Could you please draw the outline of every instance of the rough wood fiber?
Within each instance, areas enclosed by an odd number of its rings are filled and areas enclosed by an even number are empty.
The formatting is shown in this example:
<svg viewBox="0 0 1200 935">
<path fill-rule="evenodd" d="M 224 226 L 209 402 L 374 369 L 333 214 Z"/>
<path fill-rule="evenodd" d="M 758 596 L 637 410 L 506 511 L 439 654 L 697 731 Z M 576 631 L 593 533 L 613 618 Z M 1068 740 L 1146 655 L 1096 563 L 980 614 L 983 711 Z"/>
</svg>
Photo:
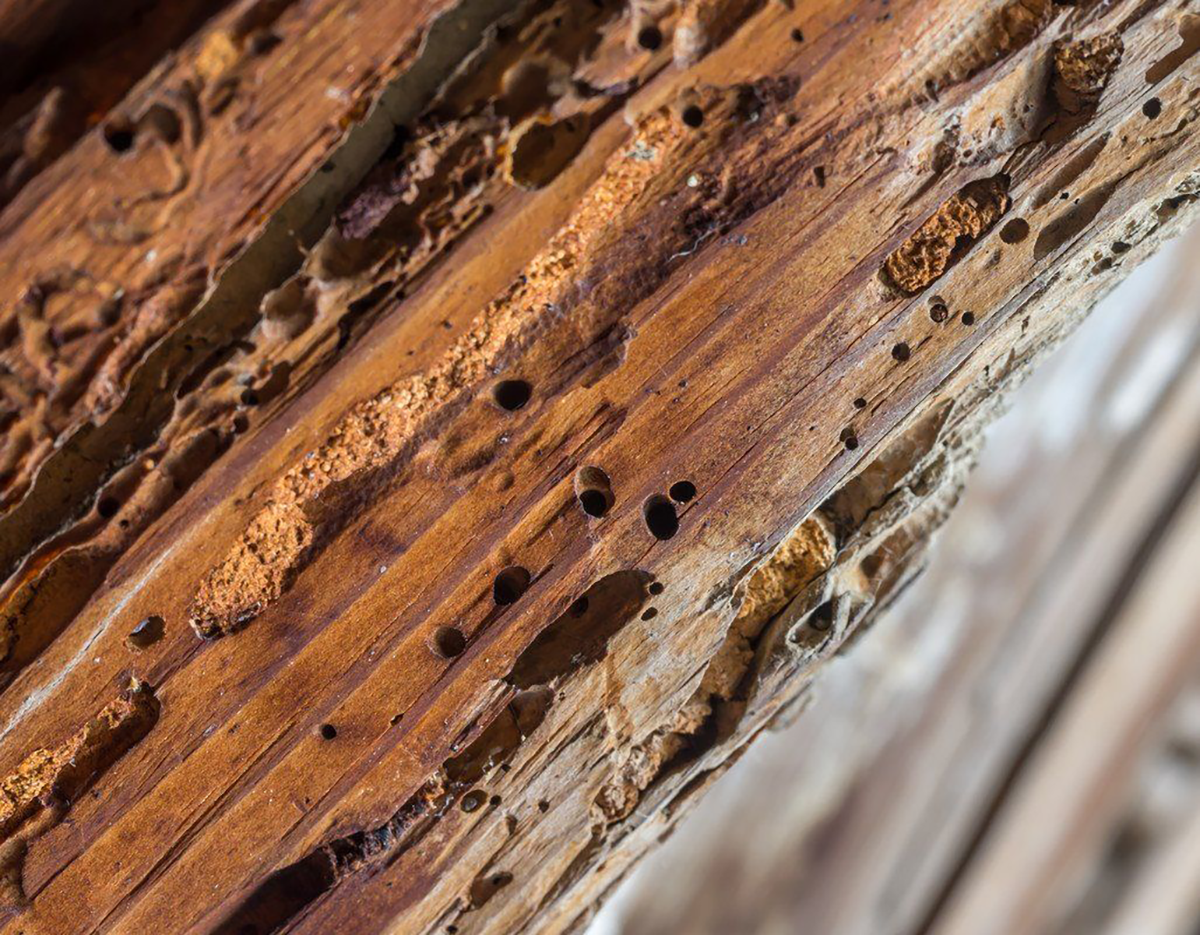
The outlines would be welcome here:
<svg viewBox="0 0 1200 935">
<path fill-rule="evenodd" d="M 844 935 L 927 932 L 941 918 L 959 879 L 1005 897 L 961 929 L 1056 935 L 1125 931 L 1163 935 L 1191 935 L 1200 892 L 1188 884 L 1200 867 L 1186 845 L 1190 816 L 1200 809 L 1200 775 L 1194 677 L 1158 721 L 1152 694 L 1134 695 L 1130 681 L 1109 679 L 1107 693 L 1119 711 L 1100 710 L 1088 727 L 1097 751 L 1127 713 L 1139 727 L 1137 737 L 1122 736 L 1120 763 L 1089 757 L 1089 769 L 1054 769 L 1056 817 L 1035 834 L 1023 826 L 1017 862 L 967 874 L 1006 815 L 1012 793 L 1058 735 L 1059 713 L 1099 671 L 1093 662 L 1121 622 L 1149 643 L 1174 615 L 1188 616 L 1186 582 L 1166 582 L 1163 609 L 1149 617 L 1126 602 L 1164 556 L 1163 544 L 1189 488 L 1195 487 L 1200 438 L 1200 271 L 1194 263 L 1200 228 L 1137 271 L 1013 398 L 1016 406 L 993 427 L 962 499 L 937 540 L 929 568 L 855 651 L 824 673 L 802 718 L 769 738 L 723 780 L 684 828 L 640 866 L 608 915 L 617 914 L 623 934 L 831 931 Z M 1151 675 L 1169 697 L 1172 674 L 1200 664 L 1200 647 L 1174 641 L 1175 660 Z M 1042 836 L 1066 846 L 1037 853 L 1031 843 Z M 1138 652 L 1135 668 L 1152 671 Z"/>
<path fill-rule="evenodd" d="M 0 216 L 6 423 L 0 548 L 7 685 L 0 699 L 0 774 L 18 775 L 31 751 L 60 749 L 135 676 L 152 686 L 158 717 L 138 741 L 106 755 L 89 794 L 22 826 L 20 851 L 7 854 L 12 931 L 556 931 L 570 929 L 763 727 L 798 710 L 810 680 L 914 575 L 929 537 L 956 500 L 979 430 L 1000 397 L 1133 264 L 1185 223 L 1200 189 L 1195 15 L 1181 2 L 826 0 L 783 6 L 683 4 L 682 11 L 566 3 L 348 3 L 247 4 L 222 12 L 77 144 L 25 185 Z M 243 26 L 263 16 L 272 38 L 257 42 Z"/>
</svg>

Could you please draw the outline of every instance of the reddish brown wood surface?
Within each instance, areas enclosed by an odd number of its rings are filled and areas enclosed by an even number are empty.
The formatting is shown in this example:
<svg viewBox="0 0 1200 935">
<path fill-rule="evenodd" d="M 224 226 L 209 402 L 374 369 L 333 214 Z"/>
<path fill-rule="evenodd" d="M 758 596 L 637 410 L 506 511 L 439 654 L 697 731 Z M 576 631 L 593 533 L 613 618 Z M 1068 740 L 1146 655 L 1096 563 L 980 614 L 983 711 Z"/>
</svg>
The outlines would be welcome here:
<svg viewBox="0 0 1200 935">
<path fill-rule="evenodd" d="M 957 495 L 969 446 L 994 397 L 1064 334 L 1120 274 L 1184 224 L 1197 196 L 1195 16 L 1180 2 L 1093 4 L 840 0 L 777 6 L 686 4 L 654 21 L 609 4 L 314 2 L 269 9 L 271 41 L 253 42 L 238 24 L 264 4 L 225 10 L 119 105 L 134 145 L 96 130 L 26 184 L 0 217 L 4 279 L 5 512 L 0 521 L 7 684 L 0 698 L 0 770 L 18 822 L 5 839 L 11 931 L 556 931 L 572 927 L 760 729 L 793 707 L 822 662 L 891 599 Z M 100 757 L 67 803 L 51 795 L 59 756 L 134 676 L 152 691 L 158 716 L 136 743 Z"/>
</svg>

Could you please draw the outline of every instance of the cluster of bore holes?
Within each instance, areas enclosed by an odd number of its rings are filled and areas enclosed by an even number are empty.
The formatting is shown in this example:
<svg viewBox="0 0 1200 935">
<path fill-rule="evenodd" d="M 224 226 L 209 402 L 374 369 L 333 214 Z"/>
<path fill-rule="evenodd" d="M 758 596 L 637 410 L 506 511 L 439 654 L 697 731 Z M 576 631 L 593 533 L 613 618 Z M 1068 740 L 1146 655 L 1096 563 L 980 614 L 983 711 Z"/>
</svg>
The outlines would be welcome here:
<svg viewBox="0 0 1200 935">
<path fill-rule="evenodd" d="M 528 403 L 532 394 L 532 385 L 526 381 L 518 379 L 502 380 L 494 386 L 493 393 L 493 399 L 500 408 L 510 412 L 518 410 Z"/>
<path fill-rule="evenodd" d="M 516 602 L 527 590 L 531 582 L 531 573 L 525 568 L 518 566 L 509 566 L 498 573 L 493 580 L 492 593 L 496 606 L 507 606 Z M 454 659 L 465 651 L 467 642 L 464 634 L 457 627 L 442 625 L 435 628 L 430 641 L 431 647 L 436 654 L 445 659 Z M 391 723 L 396 723 L 400 717 L 396 717 Z"/>
<path fill-rule="evenodd" d="M 574 480 L 575 493 L 580 506 L 587 515 L 594 518 L 600 518 L 610 510 L 615 500 L 610 481 L 606 473 L 598 467 L 590 466 L 582 466 L 576 473 Z"/>
<path fill-rule="evenodd" d="M 679 531 L 679 521 L 675 503 L 689 503 L 696 495 L 696 487 L 691 481 L 676 481 L 669 489 L 669 496 L 655 494 L 647 498 L 643 505 L 643 516 L 646 526 L 654 537 L 663 541 L 670 539 Z"/>
<path fill-rule="evenodd" d="M 951 317 L 948 305 L 940 296 L 933 296 L 930 300 L 930 307 L 929 314 L 932 321 L 939 324 L 948 321 Z M 961 320 L 963 325 L 973 326 L 976 320 L 974 313 L 967 311 L 962 313 Z"/>
<path fill-rule="evenodd" d="M 460 808 L 465 812 L 469 813 L 477 811 L 486 804 L 493 808 L 499 807 L 502 803 L 502 798 L 498 795 L 488 796 L 483 790 L 474 789 L 464 795 L 460 802 Z"/>
</svg>

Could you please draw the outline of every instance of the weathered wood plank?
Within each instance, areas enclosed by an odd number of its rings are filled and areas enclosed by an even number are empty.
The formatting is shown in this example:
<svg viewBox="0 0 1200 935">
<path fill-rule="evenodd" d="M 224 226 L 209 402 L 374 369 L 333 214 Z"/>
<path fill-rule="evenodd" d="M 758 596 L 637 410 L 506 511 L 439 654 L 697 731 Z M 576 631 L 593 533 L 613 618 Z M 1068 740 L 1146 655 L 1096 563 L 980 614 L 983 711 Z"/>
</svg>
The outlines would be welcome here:
<svg viewBox="0 0 1200 935">
<path fill-rule="evenodd" d="M 673 50 L 628 49 L 631 21 L 588 11 L 579 26 L 522 8 L 537 29 L 583 37 L 564 93 L 542 115 L 585 145 L 563 176 L 531 196 L 489 182 L 532 125 L 492 120 L 518 79 L 506 66 L 543 50 L 505 31 L 421 119 L 369 175 L 392 133 L 368 117 L 373 143 L 344 142 L 327 185 L 311 173 L 331 155 L 338 95 L 303 93 L 336 82 L 354 55 L 353 94 L 390 93 L 426 60 L 415 36 L 442 8 L 382 4 L 367 30 L 336 5 L 285 9 L 311 30 L 275 47 L 249 107 L 264 131 L 239 160 L 240 136 L 218 137 L 206 196 L 186 201 L 208 288 L 179 282 L 178 321 L 128 375 L 130 389 L 98 425 L 71 408 L 27 491 L 3 519 L 13 567 L 103 486 L 119 449 L 142 454 L 163 429 L 175 443 L 231 412 L 238 369 L 189 365 L 188 346 L 286 361 L 305 377 L 202 474 L 178 500 L 147 511 L 148 531 L 114 549 L 103 584 L 16 664 L 0 701 L 2 766 L 73 735 L 136 672 L 162 707 L 152 730 L 108 768 L 64 822 L 22 831 L 29 853 L 14 867 L 32 904 L 11 916 L 10 930 L 103 930 L 561 930 L 571 927 L 761 728 L 792 708 L 821 664 L 900 589 L 956 496 L 976 432 L 996 396 L 1063 335 L 1107 288 L 1191 215 L 1200 174 L 1194 58 L 1176 53 L 1191 20 L 1180 2 L 1095 5 L 829 1 L 759 11 L 688 70 L 665 69 Z M 16 225 L 0 250 L 107 258 L 112 280 L 151 244 L 98 247 L 67 223 L 95 205 L 30 201 L 69 172 L 69 155 L 34 180 L 2 216 Z M 604 471 L 614 499 L 602 518 L 582 509 L 575 474 L 585 465 Z M 125 640 L 149 616 L 163 619 L 164 638 L 135 652 Z M 95 188 L 96 205 L 138 180 L 116 177 Z M 357 318 L 382 321 L 345 355 Z M 51 567 L 61 542 L 20 573 Z M 284 235 L 303 226 L 308 258 Z M 294 334 L 296 317 L 323 322 Z"/>
</svg>

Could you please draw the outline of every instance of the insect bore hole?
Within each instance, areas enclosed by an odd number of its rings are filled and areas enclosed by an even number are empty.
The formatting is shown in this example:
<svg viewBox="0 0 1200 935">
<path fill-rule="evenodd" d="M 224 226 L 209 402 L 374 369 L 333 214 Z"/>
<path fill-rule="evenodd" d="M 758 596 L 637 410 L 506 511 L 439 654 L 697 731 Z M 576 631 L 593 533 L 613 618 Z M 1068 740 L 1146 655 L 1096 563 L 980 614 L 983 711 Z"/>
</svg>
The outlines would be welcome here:
<svg viewBox="0 0 1200 935">
<path fill-rule="evenodd" d="M 643 512 L 644 520 L 648 529 L 655 538 L 663 541 L 671 539 L 679 530 L 679 522 L 675 507 L 671 500 L 664 496 L 656 494 L 648 498 L 643 505 Z"/>
<path fill-rule="evenodd" d="M 498 383 L 494 388 L 493 395 L 494 400 L 499 407 L 507 411 L 516 411 L 528 403 L 532 394 L 532 386 L 525 380 L 505 380 Z"/>
<path fill-rule="evenodd" d="M 502 606 L 513 604 L 523 595 L 528 588 L 531 580 L 530 572 L 525 568 L 517 566 L 510 566 L 499 573 L 494 580 L 493 587 L 493 596 L 496 604 Z"/>
</svg>

